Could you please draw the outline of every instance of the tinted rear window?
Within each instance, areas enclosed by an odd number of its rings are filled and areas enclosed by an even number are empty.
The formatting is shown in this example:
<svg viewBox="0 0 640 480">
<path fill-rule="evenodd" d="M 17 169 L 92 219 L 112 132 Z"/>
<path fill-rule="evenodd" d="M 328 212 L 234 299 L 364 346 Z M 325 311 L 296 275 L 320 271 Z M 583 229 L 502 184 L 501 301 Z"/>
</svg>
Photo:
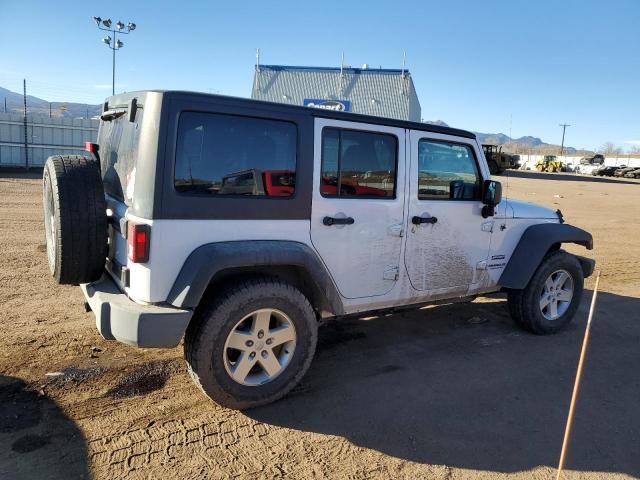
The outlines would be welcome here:
<svg viewBox="0 0 640 480">
<path fill-rule="evenodd" d="M 395 198 L 395 182 L 397 159 L 397 140 L 395 136 L 384 133 L 370 132 L 331 128 L 324 128 L 322 135 L 322 152 L 320 192 L 323 196 L 328 197 Z"/>
<path fill-rule="evenodd" d="M 126 114 L 110 121 L 101 121 L 98 139 L 100 160 L 105 192 L 131 206 L 134 192 L 135 178 L 135 170 L 138 151 L 140 132 L 139 124 L 141 124 L 143 113 L 143 109 L 137 111 L 135 123 L 129 121 Z"/>
<path fill-rule="evenodd" d="M 185 112 L 180 115 L 176 156 L 174 185 L 177 191 L 214 195 L 271 196 L 292 196 L 295 189 L 296 147 L 297 132 L 295 124 L 283 121 L 238 116 L 191 112 Z"/>
</svg>

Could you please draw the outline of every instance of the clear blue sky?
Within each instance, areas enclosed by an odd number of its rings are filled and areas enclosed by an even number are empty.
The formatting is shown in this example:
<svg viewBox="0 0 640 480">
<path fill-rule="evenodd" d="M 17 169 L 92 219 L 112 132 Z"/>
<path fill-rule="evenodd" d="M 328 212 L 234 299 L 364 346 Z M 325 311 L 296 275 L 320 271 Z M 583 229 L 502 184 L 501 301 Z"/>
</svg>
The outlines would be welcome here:
<svg viewBox="0 0 640 480">
<path fill-rule="evenodd" d="M 66 0 L 0 0 L 0 86 L 20 92 L 23 77 L 27 77 L 29 93 L 52 101 L 99 103 L 110 94 L 111 70 L 110 51 L 100 41 L 102 34 L 90 19 L 94 15 L 138 23 L 138 29 L 122 38 L 126 46 L 118 53 L 117 90 L 178 88 L 243 96 L 250 96 L 256 47 L 260 47 L 262 64 L 339 66 L 341 52 L 345 52 L 345 63 L 357 66 L 367 62 L 373 67 L 400 68 L 403 49 L 407 52 L 408 67 L 413 76 L 425 120 L 441 119 L 454 126 L 484 132 L 509 132 L 512 115 L 512 136 L 533 135 L 551 143 L 560 143 L 560 123 L 570 123 L 566 144 L 576 147 L 596 148 L 607 140 L 627 148 L 629 140 L 640 141 L 640 0 L 540 0 L 525 2 L 501 0 L 359 2 L 325 0 L 319 1 L 183 1 L 113 0 L 106 2 Z"/>
</svg>

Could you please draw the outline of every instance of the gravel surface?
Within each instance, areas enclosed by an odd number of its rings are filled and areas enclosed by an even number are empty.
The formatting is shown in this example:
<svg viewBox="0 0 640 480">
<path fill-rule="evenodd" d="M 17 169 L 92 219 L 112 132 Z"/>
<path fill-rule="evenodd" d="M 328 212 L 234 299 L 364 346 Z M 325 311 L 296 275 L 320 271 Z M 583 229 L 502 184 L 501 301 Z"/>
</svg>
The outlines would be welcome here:
<svg viewBox="0 0 640 480">
<path fill-rule="evenodd" d="M 318 353 L 305 379 L 288 397 L 272 405 L 242 413 L 221 408 L 207 400 L 190 382 L 182 359 L 182 347 L 170 350 L 141 350 L 106 341 L 97 335 L 92 314 L 85 313 L 80 288 L 56 286 L 47 271 L 41 215 L 41 186 L 39 176 L 0 173 L 0 479 L 143 478 L 324 478 L 437 479 L 554 478 L 577 360 L 593 284 L 592 277 L 574 324 L 557 335 L 541 338 L 516 329 L 509 318 L 504 297 L 480 298 L 469 304 L 441 305 L 396 315 L 331 322 L 321 328 Z M 505 195 L 562 209 L 567 221 L 594 233 L 594 256 L 603 275 L 565 477 L 571 479 L 620 479 L 640 476 L 640 214 L 640 183 L 565 175 L 516 172 L 508 178 L 501 175 Z M 568 250 L 585 253 L 580 246 Z"/>
</svg>

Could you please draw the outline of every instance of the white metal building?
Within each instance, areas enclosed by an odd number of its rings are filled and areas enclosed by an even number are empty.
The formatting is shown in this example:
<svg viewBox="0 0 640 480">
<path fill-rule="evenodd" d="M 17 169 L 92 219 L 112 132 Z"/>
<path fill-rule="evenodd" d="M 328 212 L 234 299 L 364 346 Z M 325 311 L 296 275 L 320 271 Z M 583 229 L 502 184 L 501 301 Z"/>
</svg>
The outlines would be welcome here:
<svg viewBox="0 0 640 480">
<path fill-rule="evenodd" d="M 412 121 L 421 121 L 421 108 L 409 70 L 391 69 L 357 68 L 306 67 L 266 65 L 256 65 L 252 94 L 253 99 L 319 108 L 323 108 Z"/>
</svg>

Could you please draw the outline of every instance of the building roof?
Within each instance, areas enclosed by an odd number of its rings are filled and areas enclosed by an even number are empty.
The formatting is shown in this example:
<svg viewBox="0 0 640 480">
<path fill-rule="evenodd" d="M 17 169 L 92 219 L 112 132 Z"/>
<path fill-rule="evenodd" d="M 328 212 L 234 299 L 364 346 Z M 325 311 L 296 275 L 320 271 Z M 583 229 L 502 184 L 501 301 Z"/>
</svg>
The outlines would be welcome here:
<svg viewBox="0 0 640 480">
<path fill-rule="evenodd" d="M 306 99 L 337 100 L 346 100 L 350 102 L 350 111 L 361 114 L 415 121 L 421 121 L 421 109 L 409 70 L 392 69 L 288 66 L 268 65 L 257 65 L 252 92 L 253 99 L 296 105 L 304 105 Z"/>
<path fill-rule="evenodd" d="M 384 73 L 397 74 L 401 74 L 404 70 L 398 69 L 392 69 L 372 68 L 368 67 L 364 68 L 356 68 L 348 66 L 338 67 L 299 66 L 270 65 L 259 65 L 259 69 L 264 69 L 276 71 L 335 71 L 340 72 L 340 71 L 352 73 L 379 74 Z M 409 70 L 405 70 L 404 73 L 409 74 Z"/>
</svg>

